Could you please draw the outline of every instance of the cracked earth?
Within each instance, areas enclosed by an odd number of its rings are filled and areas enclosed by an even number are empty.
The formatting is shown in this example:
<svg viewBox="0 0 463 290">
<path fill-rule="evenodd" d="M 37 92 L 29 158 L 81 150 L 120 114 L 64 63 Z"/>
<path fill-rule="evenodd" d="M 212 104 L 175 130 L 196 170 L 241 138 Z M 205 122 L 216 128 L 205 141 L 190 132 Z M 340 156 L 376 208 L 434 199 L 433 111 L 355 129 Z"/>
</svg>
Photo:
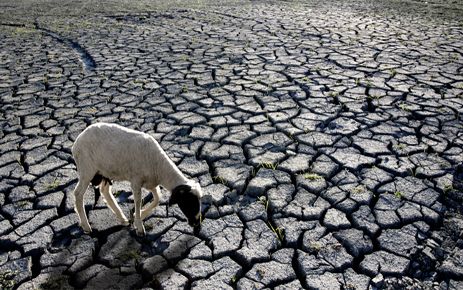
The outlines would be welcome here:
<svg viewBox="0 0 463 290">
<path fill-rule="evenodd" d="M 245 1 L 174 3 L 110 0 L 93 3 L 85 1 L 0 1 L 0 289 L 262 289 L 463 289 L 463 130 L 461 118 L 463 103 L 463 8 L 456 0 L 419 1 Z M 70 149 L 77 135 L 90 124 L 100 121 L 113 122 L 151 134 L 185 174 L 203 185 L 205 216 L 200 233 L 194 233 L 177 207 L 167 208 L 167 192 L 155 212 L 145 220 L 147 236 L 139 239 L 132 228 L 119 225 L 102 198 L 89 188 L 85 201 L 93 233 L 86 236 L 78 226 L 71 193 L 78 180 Z M 127 216 L 133 205 L 129 184 L 116 182 L 112 190 Z"/>
</svg>

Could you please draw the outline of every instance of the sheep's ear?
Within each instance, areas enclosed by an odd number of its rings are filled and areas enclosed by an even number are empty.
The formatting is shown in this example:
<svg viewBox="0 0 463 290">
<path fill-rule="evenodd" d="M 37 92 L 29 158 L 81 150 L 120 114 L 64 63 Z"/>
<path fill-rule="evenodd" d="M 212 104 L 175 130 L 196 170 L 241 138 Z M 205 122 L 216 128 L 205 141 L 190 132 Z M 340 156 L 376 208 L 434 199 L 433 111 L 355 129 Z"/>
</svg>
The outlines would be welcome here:
<svg viewBox="0 0 463 290">
<path fill-rule="evenodd" d="M 178 203 L 181 199 L 184 194 L 190 191 L 191 191 L 191 187 L 188 185 L 182 185 L 175 187 L 172 191 L 172 193 L 169 202 L 169 206 L 171 206 Z"/>
</svg>

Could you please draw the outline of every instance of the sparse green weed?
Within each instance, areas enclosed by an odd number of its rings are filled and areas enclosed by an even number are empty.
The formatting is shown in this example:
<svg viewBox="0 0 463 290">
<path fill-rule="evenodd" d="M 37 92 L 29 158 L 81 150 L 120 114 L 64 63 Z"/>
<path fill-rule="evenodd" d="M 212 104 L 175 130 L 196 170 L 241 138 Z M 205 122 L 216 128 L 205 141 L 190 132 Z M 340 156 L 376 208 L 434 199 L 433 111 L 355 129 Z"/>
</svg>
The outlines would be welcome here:
<svg viewBox="0 0 463 290">
<path fill-rule="evenodd" d="M 5 271 L 0 272 L 0 289 L 3 289 L 8 290 L 13 289 L 16 283 L 14 279 L 17 273 L 16 271 L 7 270 Z"/>
<path fill-rule="evenodd" d="M 402 143 L 396 143 L 398 144 L 394 144 L 393 147 L 394 149 L 399 150 L 404 150 L 407 146 L 406 144 Z"/>
<path fill-rule="evenodd" d="M 311 181 L 315 181 L 324 179 L 323 177 L 318 174 L 314 173 L 305 173 L 303 176 L 304 178 L 309 180 Z"/>
<path fill-rule="evenodd" d="M 47 190 L 51 190 L 55 189 L 59 186 L 59 182 L 56 177 L 53 181 L 53 182 L 47 184 L 46 187 Z"/>
<path fill-rule="evenodd" d="M 270 228 L 276 235 L 279 241 L 282 242 L 284 238 L 284 228 L 280 227 L 276 227 L 276 228 L 271 225 L 271 223 L 268 223 L 268 225 Z"/>
<path fill-rule="evenodd" d="M 321 250 L 322 246 L 323 245 L 319 242 L 315 241 L 311 241 L 308 245 L 308 247 L 309 251 L 313 253 L 317 253 Z"/>
<path fill-rule="evenodd" d="M 20 201 L 19 201 L 16 203 L 19 208 L 24 208 L 30 203 L 26 200 L 22 200 Z"/>
<path fill-rule="evenodd" d="M 224 184 L 222 185 L 227 185 L 227 182 L 223 177 L 219 176 L 216 176 L 212 177 L 213 181 L 219 183 Z"/>
<path fill-rule="evenodd" d="M 366 190 L 365 186 L 361 185 L 359 185 L 357 186 L 352 189 L 351 188 L 351 193 L 354 194 L 360 194 L 366 192 Z"/>
<path fill-rule="evenodd" d="M 260 163 L 259 166 L 260 168 L 264 168 L 269 169 L 276 170 L 277 166 L 278 168 L 278 163 L 274 163 L 276 164 L 269 162 L 262 162 L 264 163 Z"/>
<path fill-rule="evenodd" d="M 406 111 L 410 111 L 411 109 L 411 107 L 407 104 L 404 102 L 402 102 L 398 105 L 401 110 Z"/>
<path fill-rule="evenodd" d="M 452 184 L 445 184 L 443 190 L 445 195 L 446 194 L 454 190 L 454 188 Z"/>
<path fill-rule="evenodd" d="M 402 199 L 404 196 L 404 194 L 400 191 L 396 191 L 394 194 L 397 198 Z"/>
<path fill-rule="evenodd" d="M 139 260 L 141 257 L 140 252 L 141 251 L 136 249 L 132 249 L 128 251 L 120 254 L 119 257 L 120 260 L 124 262 L 126 262 L 130 260 Z"/>
</svg>

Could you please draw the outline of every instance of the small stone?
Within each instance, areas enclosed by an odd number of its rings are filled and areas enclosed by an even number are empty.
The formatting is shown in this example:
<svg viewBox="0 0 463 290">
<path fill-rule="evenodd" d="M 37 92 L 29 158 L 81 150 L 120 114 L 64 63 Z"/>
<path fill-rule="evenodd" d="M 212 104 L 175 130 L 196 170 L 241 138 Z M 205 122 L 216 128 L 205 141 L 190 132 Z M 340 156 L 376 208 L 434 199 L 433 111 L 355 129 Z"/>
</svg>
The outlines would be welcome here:
<svg viewBox="0 0 463 290">
<path fill-rule="evenodd" d="M 381 288 L 383 286 L 384 282 L 384 278 L 382 274 L 380 273 L 374 277 L 371 281 L 373 285 L 379 288 Z"/>
</svg>

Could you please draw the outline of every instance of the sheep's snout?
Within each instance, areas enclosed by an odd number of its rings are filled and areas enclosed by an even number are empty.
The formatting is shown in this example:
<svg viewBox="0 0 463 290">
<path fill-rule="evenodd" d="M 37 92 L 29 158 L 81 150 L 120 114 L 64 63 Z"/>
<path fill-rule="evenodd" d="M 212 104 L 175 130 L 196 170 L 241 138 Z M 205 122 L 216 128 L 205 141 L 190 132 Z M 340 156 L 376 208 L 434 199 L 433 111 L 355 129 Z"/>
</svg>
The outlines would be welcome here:
<svg viewBox="0 0 463 290">
<path fill-rule="evenodd" d="M 188 221 L 189 225 L 195 228 L 198 227 L 200 227 L 201 223 L 201 213 L 200 213 L 193 218 L 195 219 L 188 219 Z"/>
</svg>

